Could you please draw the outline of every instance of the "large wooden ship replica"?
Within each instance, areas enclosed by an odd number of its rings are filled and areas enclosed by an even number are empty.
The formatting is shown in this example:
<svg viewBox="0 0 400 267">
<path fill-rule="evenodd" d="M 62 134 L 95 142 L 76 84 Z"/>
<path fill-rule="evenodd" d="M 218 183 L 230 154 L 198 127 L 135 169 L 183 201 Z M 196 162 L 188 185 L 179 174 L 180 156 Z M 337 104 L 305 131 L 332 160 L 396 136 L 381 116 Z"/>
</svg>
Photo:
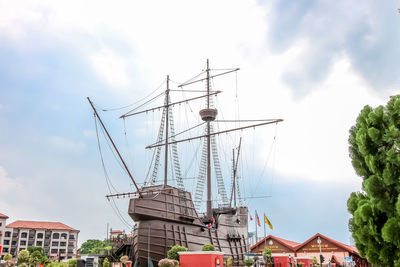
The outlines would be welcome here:
<svg viewBox="0 0 400 267">
<path fill-rule="evenodd" d="M 192 251 L 201 249 L 204 244 L 209 243 L 214 245 L 216 250 L 224 252 L 224 258 L 232 257 L 233 262 L 243 261 L 249 247 L 248 238 L 248 208 L 237 204 L 238 195 L 237 168 L 240 147 L 233 154 L 233 163 L 232 188 L 229 198 L 225 188 L 216 151 L 216 136 L 220 134 L 270 124 L 276 124 L 283 119 L 251 120 L 245 120 L 254 124 L 221 131 L 215 131 L 213 125 L 219 112 L 213 106 L 212 97 L 222 92 L 211 90 L 211 80 L 218 76 L 238 71 L 238 67 L 213 75 L 207 59 L 206 69 L 202 71 L 203 76 L 198 76 L 178 86 L 180 90 L 189 85 L 201 82 L 205 83 L 205 89 L 202 95 L 171 103 L 170 95 L 169 78 L 167 75 L 164 105 L 140 111 L 126 113 L 120 117 L 124 118 L 158 110 L 162 110 L 162 117 L 157 142 L 145 148 L 155 150 L 153 175 L 140 187 L 137 183 L 105 126 L 91 100 L 88 98 L 95 115 L 132 182 L 137 192 L 122 193 L 107 195 L 106 198 L 121 197 L 130 197 L 128 214 L 134 222 L 132 243 L 128 246 L 130 257 L 135 266 L 147 266 L 156 265 L 159 260 L 165 258 L 169 249 L 175 245 L 182 245 Z M 206 98 L 206 106 L 199 111 L 204 127 L 204 134 L 199 136 L 176 140 L 177 135 L 174 131 L 172 107 L 202 98 Z M 196 139 L 203 139 L 200 168 L 194 198 L 191 193 L 185 190 L 183 181 L 180 176 L 179 159 L 177 155 L 177 143 L 191 141 Z M 218 206 L 213 207 L 212 188 L 212 162 L 214 162 L 215 179 L 217 180 L 217 195 L 221 201 Z M 164 171 L 163 184 L 156 184 L 157 170 L 160 163 L 162 148 L 164 153 Z M 176 187 L 169 185 L 168 164 L 173 165 L 175 170 Z M 203 215 L 199 211 L 201 206 L 204 188 L 206 188 L 206 210 Z M 174 155 L 172 162 L 168 162 L 170 154 Z"/>
</svg>

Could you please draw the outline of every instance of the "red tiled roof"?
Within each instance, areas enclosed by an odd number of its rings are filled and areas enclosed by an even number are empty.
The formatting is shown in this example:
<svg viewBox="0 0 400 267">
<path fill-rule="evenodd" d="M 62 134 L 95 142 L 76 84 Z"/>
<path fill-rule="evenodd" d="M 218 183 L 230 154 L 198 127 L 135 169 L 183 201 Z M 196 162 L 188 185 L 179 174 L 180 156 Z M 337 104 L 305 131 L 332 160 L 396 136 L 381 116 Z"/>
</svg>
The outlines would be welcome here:
<svg viewBox="0 0 400 267">
<path fill-rule="evenodd" d="M 268 236 L 264 238 L 251 247 L 250 250 L 252 250 L 253 249 L 266 240 L 270 238 L 275 240 L 282 244 L 283 245 L 289 248 L 293 249 L 297 246 L 301 244 L 299 243 L 276 237 L 272 235 L 268 235 Z"/>
<path fill-rule="evenodd" d="M 62 230 L 77 231 L 77 230 L 71 227 L 59 222 L 50 222 L 30 221 L 23 221 L 19 220 L 5 226 L 8 228 L 17 228 L 38 229 L 45 229 L 58 230 Z"/>
<path fill-rule="evenodd" d="M 304 246 L 312 240 L 318 237 L 322 238 L 336 245 L 337 246 L 342 248 L 350 252 L 358 254 L 358 250 L 355 248 L 348 245 L 344 244 L 340 242 L 325 236 L 319 233 L 317 233 L 306 241 L 299 245 L 295 248 L 296 251 L 300 249 L 300 248 Z"/>
<path fill-rule="evenodd" d="M 118 230 L 112 230 L 114 231 L 110 231 L 110 233 L 121 233 L 124 231 Z"/>
<path fill-rule="evenodd" d="M 4 219 L 8 219 L 9 217 L 7 215 L 0 213 L 0 218 Z"/>
</svg>

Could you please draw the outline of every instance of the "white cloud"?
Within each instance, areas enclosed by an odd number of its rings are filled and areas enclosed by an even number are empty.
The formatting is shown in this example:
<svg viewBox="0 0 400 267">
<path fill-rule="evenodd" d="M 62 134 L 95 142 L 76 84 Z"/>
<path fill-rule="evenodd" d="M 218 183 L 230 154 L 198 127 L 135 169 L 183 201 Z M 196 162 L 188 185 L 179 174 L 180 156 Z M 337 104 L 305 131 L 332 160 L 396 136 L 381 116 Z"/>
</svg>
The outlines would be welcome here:
<svg viewBox="0 0 400 267">
<path fill-rule="evenodd" d="M 376 95 L 351 66 L 347 57 L 338 59 L 326 80 L 320 84 L 308 95 L 298 101 L 294 101 L 286 106 L 285 119 L 280 129 L 279 144 L 276 169 L 279 172 L 292 177 L 330 182 L 332 181 L 343 182 L 349 178 L 355 176 L 348 153 L 348 132 L 350 128 L 354 124 L 358 114 L 364 105 L 368 104 L 374 106 L 384 103 L 388 99 L 382 99 Z"/>
<path fill-rule="evenodd" d="M 91 55 L 90 54 L 90 59 L 93 65 L 93 66 L 100 78 L 107 82 L 111 87 L 118 90 L 125 89 L 131 84 L 127 71 L 127 65 L 123 57 L 119 55 L 115 52 L 109 49 L 102 49 L 101 51 L 95 52 Z"/>
</svg>

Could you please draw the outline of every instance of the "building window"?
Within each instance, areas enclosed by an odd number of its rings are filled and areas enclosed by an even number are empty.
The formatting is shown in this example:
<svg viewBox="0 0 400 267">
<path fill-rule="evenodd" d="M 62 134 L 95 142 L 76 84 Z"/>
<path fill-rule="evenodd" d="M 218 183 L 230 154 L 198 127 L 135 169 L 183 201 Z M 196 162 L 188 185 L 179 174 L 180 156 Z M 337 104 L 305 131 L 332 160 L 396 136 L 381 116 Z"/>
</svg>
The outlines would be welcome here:
<svg viewBox="0 0 400 267">
<path fill-rule="evenodd" d="M 27 234 L 28 233 L 25 232 L 21 233 L 21 238 L 27 238 Z"/>
<path fill-rule="evenodd" d="M 60 242 L 60 246 L 63 247 L 67 246 L 66 245 L 66 242 Z"/>
<path fill-rule="evenodd" d="M 62 253 L 62 254 L 66 253 L 66 250 L 64 249 L 60 249 L 60 253 Z"/>
<path fill-rule="evenodd" d="M 0 222 L 0 228 L 2 226 L 2 222 Z"/>
<path fill-rule="evenodd" d="M 58 249 L 51 249 L 51 253 L 54 254 L 58 253 Z"/>
<path fill-rule="evenodd" d="M 58 246 L 59 242 L 54 242 L 53 240 L 52 245 L 53 246 Z"/>
<path fill-rule="evenodd" d="M 4 245 L 9 245 L 10 244 L 10 240 L 5 240 L 3 241 Z"/>
<path fill-rule="evenodd" d="M 12 241 L 12 245 L 16 245 L 16 241 Z"/>
<path fill-rule="evenodd" d="M 26 241 L 25 240 L 21 240 L 20 243 L 21 246 L 25 246 L 26 245 Z"/>
<path fill-rule="evenodd" d="M 73 247 L 74 245 L 74 243 L 73 242 L 69 242 L 68 245 L 69 247 Z"/>
<path fill-rule="evenodd" d="M 64 233 L 62 235 L 61 233 L 61 238 L 66 239 L 67 239 L 67 235 L 68 234 Z"/>
<path fill-rule="evenodd" d="M 3 252 L 8 253 L 9 252 L 9 248 L 3 248 Z"/>
<path fill-rule="evenodd" d="M 60 237 L 59 233 L 54 233 L 53 235 L 53 239 L 59 239 L 59 235 Z"/>
<path fill-rule="evenodd" d="M 38 239 L 42 239 L 43 237 L 43 233 L 38 233 L 37 236 Z"/>
<path fill-rule="evenodd" d="M 75 236 L 73 235 L 69 235 L 69 239 L 74 240 L 75 238 Z"/>
<path fill-rule="evenodd" d="M 37 241 L 36 244 L 36 246 L 42 246 L 42 241 Z"/>
<path fill-rule="evenodd" d="M 5 237 L 11 237 L 11 232 L 10 231 L 6 231 L 5 233 Z"/>
</svg>

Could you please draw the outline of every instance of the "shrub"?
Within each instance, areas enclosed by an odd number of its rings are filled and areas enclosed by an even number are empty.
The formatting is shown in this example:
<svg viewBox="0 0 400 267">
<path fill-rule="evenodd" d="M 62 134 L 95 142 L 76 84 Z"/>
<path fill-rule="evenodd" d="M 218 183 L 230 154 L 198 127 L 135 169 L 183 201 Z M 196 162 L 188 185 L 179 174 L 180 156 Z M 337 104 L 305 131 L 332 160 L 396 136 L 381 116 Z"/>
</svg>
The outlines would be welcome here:
<svg viewBox="0 0 400 267">
<path fill-rule="evenodd" d="M 4 257 L 4 261 L 8 261 L 12 259 L 12 255 L 8 253 L 8 255 L 7 253 Z"/>
<path fill-rule="evenodd" d="M 103 267 L 110 267 L 110 263 L 108 259 L 109 258 L 105 258 L 103 262 Z"/>
<path fill-rule="evenodd" d="M 187 248 L 183 246 L 176 245 L 172 247 L 167 253 L 167 258 L 170 259 L 179 261 L 179 256 L 178 252 L 183 251 L 187 251 Z"/>
<path fill-rule="evenodd" d="M 204 246 L 203 244 L 202 251 L 215 251 L 215 249 L 214 245 L 210 244 L 205 244 Z"/>
<path fill-rule="evenodd" d="M 226 265 L 228 266 L 232 266 L 232 257 L 229 257 L 227 260 Z"/>
<path fill-rule="evenodd" d="M 68 267 L 76 267 L 77 265 L 77 260 L 75 259 L 70 259 L 68 262 Z"/>
<path fill-rule="evenodd" d="M 158 264 L 159 267 L 175 267 L 176 265 L 175 266 L 175 261 L 170 259 L 163 259 L 159 261 Z"/>
<path fill-rule="evenodd" d="M 254 264 L 254 260 L 252 258 L 248 258 L 244 260 L 245 267 L 246 266 L 252 266 Z"/>
</svg>

